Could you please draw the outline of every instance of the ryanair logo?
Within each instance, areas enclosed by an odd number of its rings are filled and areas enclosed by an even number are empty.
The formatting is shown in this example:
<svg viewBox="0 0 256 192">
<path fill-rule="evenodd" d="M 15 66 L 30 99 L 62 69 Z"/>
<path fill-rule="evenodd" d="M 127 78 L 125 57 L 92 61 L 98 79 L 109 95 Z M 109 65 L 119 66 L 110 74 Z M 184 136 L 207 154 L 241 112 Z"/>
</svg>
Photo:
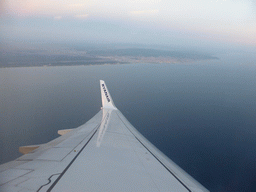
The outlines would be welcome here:
<svg viewBox="0 0 256 192">
<path fill-rule="evenodd" d="M 110 99 L 106 90 L 106 88 L 104 84 L 102 84 L 102 87 L 105 95 L 108 102 L 110 102 Z"/>
</svg>

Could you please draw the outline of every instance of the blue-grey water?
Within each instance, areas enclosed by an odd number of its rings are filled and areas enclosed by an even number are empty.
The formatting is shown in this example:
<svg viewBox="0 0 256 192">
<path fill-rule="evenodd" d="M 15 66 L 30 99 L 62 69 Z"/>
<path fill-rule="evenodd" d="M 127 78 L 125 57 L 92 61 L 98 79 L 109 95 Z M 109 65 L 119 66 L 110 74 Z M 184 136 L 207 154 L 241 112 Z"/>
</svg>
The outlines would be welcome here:
<svg viewBox="0 0 256 192">
<path fill-rule="evenodd" d="M 99 85 L 99 79 L 105 80 L 109 90 L 116 105 L 133 125 L 147 138 L 162 151 L 182 168 L 207 188 L 212 191 L 256 191 L 256 55 L 241 53 L 218 55 L 219 60 L 200 61 L 183 64 L 138 64 L 86 66 L 4 68 L 0 69 L 0 164 L 19 157 L 18 146 L 45 143 L 57 137 L 57 130 L 76 127 L 84 123 L 100 110 L 101 104 Z"/>
</svg>

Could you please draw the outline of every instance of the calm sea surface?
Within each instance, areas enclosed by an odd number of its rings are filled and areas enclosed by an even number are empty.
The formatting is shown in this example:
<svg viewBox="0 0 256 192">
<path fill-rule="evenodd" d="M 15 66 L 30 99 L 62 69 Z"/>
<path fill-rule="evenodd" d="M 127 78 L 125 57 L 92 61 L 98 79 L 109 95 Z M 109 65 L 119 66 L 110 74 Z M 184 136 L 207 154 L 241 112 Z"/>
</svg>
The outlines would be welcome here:
<svg viewBox="0 0 256 192">
<path fill-rule="evenodd" d="M 221 60 L 204 61 L 182 64 L 141 64 L 86 66 L 54 67 L 4 68 L 0 69 L 0 164 L 12 160 L 20 156 L 18 150 L 19 146 L 45 143 L 57 137 L 58 129 L 74 128 L 84 123 L 92 117 L 100 110 L 101 102 L 99 84 L 100 79 L 105 80 L 116 106 L 137 129 L 156 146 L 188 173 L 211 191 L 256 191 L 256 57 L 251 54 L 236 54 L 217 55 Z"/>
</svg>

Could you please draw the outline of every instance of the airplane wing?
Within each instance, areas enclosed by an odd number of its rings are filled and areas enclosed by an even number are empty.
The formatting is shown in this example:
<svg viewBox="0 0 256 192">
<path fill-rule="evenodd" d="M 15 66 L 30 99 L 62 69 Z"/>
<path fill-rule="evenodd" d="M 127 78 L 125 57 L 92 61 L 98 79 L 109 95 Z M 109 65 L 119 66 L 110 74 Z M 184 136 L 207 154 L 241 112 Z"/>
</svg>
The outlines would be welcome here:
<svg viewBox="0 0 256 192">
<path fill-rule="evenodd" d="M 75 129 L 61 130 L 58 132 L 61 136 L 45 144 L 38 146 L 29 146 L 21 147 L 20 151 L 26 154 L 15 160 L 4 164 L 0 166 L 0 191 L 24 192 L 33 191 L 59 191 L 63 192 L 68 191 L 105 191 L 155 191 L 198 192 L 209 191 L 196 181 L 154 146 L 136 130 L 116 107 L 112 99 L 104 81 L 100 81 L 102 101 L 102 109 L 91 119 L 83 125 Z"/>
</svg>

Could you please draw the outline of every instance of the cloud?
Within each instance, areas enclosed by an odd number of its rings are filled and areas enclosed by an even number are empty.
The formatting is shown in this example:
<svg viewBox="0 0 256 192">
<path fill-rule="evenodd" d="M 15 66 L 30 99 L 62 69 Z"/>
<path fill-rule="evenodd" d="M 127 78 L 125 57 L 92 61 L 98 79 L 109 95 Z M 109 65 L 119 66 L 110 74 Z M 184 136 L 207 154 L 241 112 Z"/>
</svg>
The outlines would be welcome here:
<svg viewBox="0 0 256 192">
<path fill-rule="evenodd" d="M 77 15 L 81 14 L 87 10 L 96 3 L 93 2 L 95 1 L 89 0 L 57 0 L 53 1 L 49 0 L 21 0 L 23 1 L 17 0 L 0 0 L 0 7 L 1 9 L 1 4 L 4 4 L 2 2 L 6 1 L 7 6 L 8 4 L 8 9 L 11 14 L 21 16 L 51 16 L 53 17 L 57 15 L 68 16 Z"/>
<path fill-rule="evenodd" d="M 1 0 L 3 1 L 0 0 L 0 17 L 5 11 L 6 7 L 5 8 L 6 4 L 5 6 L 5 0 Z"/>
<path fill-rule="evenodd" d="M 82 7 L 86 6 L 86 4 L 78 3 L 74 4 L 69 4 L 69 6 L 74 7 Z"/>
<path fill-rule="evenodd" d="M 134 5 L 134 3 L 137 4 L 135 3 L 140 4 L 145 4 L 143 5 L 148 4 L 155 4 L 160 3 L 163 1 L 161 0 L 130 0 Z"/>
<path fill-rule="evenodd" d="M 76 15 L 73 17 L 80 19 L 84 19 L 88 17 L 88 14 L 82 14 L 80 15 Z"/>
<path fill-rule="evenodd" d="M 62 19 L 62 16 L 55 16 L 54 18 L 55 20 L 59 20 Z"/>
<path fill-rule="evenodd" d="M 89 37 L 94 36 L 95 32 L 103 29 L 110 31 L 109 33 L 113 39 L 117 38 L 116 33 L 126 28 L 139 37 L 150 37 L 145 35 L 138 36 L 145 32 L 151 34 L 150 30 L 157 28 L 161 31 L 166 31 L 162 34 L 167 34 L 175 30 L 179 34 L 195 34 L 195 39 L 198 36 L 209 38 L 213 36 L 220 39 L 228 38 L 236 40 L 237 39 L 250 39 L 251 42 L 255 42 L 256 20 L 255 21 L 256 11 L 256 0 L 212 0 L 208 1 L 196 0 L 193 1 L 189 0 L 174 1 L 160 0 L 109 0 L 107 1 L 99 0 L 16 0 L 0 0 L 0 18 L 10 17 L 14 19 L 18 16 L 27 21 L 26 27 L 34 26 L 33 19 L 39 19 L 43 26 L 52 17 L 51 22 L 55 22 L 64 20 L 62 27 L 75 31 L 76 27 L 87 32 Z M 2 31 L 10 26 L 5 23 L 0 26 Z M 21 20 L 17 20 L 15 27 L 21 27 Z M 84 27 L 87 20 L 91 20 L 86 28 Z M 92 26 L 93 26 L 89 35 L 88 26 Z M 80 21 L 84 24 L 76 26 Z M 53 29 L 49 29 L 49 33 L 53 33 Z M 129 26 L 134 25 L 134 30 Z M 119 35 L 121 39 L 125 35 Z M 9 31 L 20 31 L 15 29 Z M 57 29 L 56 33 L 62 30 Z"/>
<path fill-rule="evenodd" d="M 131 14 L 134 15 L 149 15 L 156 14 L 160 11 L 157 9 L 153 9 L 155 10 L 147 10 L 135 11 L 131 11 Z"/>
</svg>

